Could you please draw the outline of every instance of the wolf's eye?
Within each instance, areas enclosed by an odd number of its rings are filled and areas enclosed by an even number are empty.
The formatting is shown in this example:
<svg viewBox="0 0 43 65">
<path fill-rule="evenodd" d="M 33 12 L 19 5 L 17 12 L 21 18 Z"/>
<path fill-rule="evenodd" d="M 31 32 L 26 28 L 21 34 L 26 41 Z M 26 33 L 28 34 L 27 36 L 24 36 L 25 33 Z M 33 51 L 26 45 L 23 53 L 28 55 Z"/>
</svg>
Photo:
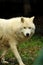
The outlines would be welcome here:
<svg viewBox="0 0 43 65">
<path fill-rule="evenodd" d="M 23 28 L 26 29 L 26 27 Z"/>
<path fill-rule="evenodd" d="M 31 29 L 31 27 L 28 28 Z"/>
</svg>

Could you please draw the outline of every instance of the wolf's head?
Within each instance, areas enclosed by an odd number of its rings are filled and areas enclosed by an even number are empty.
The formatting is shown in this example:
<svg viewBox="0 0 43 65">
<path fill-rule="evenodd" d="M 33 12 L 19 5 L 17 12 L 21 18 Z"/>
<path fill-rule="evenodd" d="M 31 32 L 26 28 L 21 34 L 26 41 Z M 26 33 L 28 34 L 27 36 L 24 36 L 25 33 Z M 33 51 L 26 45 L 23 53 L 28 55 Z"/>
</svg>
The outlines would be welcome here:
<svg viewBox="0 0 43 65">
<path fill-rule="evenodd" d="M 23 17 L 21 17 L 22 27 L 22 31 L 21 31 L 25 37 L 29 37 L 33 35 L 35 31 L 35 26 L 33 22 L 34 17 L 29 18 Z"/>
</svg>

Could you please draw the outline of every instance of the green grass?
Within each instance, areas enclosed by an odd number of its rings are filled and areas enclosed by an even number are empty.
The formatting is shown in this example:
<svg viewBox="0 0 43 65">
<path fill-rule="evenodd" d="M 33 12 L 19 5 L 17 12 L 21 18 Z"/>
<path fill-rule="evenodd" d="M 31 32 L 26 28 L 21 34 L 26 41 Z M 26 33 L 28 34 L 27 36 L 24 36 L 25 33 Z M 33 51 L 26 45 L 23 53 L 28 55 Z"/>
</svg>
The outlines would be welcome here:
<svg viewBox="0 0 43 65">
<path fill-rule="evenodd" d="M 18 46 L 18 50 L 21 56 L 23 61 L 25 64 L 26 65 L 32 65 L 35 59 L 38 54 L 38 50 L 39 51 L 42 46 L 43 48 L 43 36 L 38 35 L 34 35 L 31 39 L 24 43 L 19 44 Z M 6 57 L 7 58 L 14 58 L 14 56 L 12 52 L 11 51 L 10 49 Z M 10 63 L 9 65 L 11 65 Z M 16 65 L 16 64 L 15 63 L 15 65 Z"/>
<path fill-rule="evenodd" d="M 19 45 L 19 51 L 23 60 L 26 65 L 32 65 L 34 61 L 34 59 L 35 59 L 37 55 L 39 50 L 40 50 L 41 47 L 43 47 L 43 37 L 39 35 L 37 36 L 38 35 L 34 35 L 31 39 L 24 43 Z"/>
</svg>

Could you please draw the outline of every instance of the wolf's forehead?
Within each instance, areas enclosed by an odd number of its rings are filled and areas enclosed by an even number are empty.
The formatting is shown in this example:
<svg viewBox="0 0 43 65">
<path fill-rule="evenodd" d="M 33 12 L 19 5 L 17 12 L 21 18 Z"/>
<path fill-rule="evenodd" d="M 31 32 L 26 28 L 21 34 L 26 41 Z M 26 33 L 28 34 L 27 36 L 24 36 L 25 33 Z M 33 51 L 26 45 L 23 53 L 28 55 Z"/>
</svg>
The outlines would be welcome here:
<svg viewBox="0 0 43 65">
<path fill-rule="evenodd" d="M 23 27 L 28 27 L 35 28 L 35 26 L 33 22 L 29 23 L 31 22 L 24 22 L 23 25 Z"/>
<path fill-rule="evenodd" d="M 25 19 L 23 25 L 29 26 L 33 25 L 33 22 L 26 20 Z"/>
<path fill-rule="evenodd" d="M 27 18 L 23 17 L 22 19 L 21 17 L 21 22 L 24 24 L 21 24 L 25 27 L 34 27 L 34 24 L 32 19 L 31 18 Z"/>
<path fill-rule="evenodd" d="M 23 27 L 30 27 L 32 26 L 26 23 L 25 24 L 24 22 Z"/>
</svg>

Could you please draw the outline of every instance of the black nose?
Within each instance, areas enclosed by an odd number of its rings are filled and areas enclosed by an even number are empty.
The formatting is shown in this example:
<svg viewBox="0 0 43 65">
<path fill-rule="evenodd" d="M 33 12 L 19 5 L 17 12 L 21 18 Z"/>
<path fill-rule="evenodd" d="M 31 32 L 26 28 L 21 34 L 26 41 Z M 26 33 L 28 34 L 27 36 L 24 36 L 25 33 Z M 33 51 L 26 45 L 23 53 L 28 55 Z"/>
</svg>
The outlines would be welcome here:
<svg viewBox="0 0 43 65">
<path fill-rule="evenodd" d="M 29 34 L 29 33 L 27 33 L 26 35 L 28 38 Z"/>
</svg>

